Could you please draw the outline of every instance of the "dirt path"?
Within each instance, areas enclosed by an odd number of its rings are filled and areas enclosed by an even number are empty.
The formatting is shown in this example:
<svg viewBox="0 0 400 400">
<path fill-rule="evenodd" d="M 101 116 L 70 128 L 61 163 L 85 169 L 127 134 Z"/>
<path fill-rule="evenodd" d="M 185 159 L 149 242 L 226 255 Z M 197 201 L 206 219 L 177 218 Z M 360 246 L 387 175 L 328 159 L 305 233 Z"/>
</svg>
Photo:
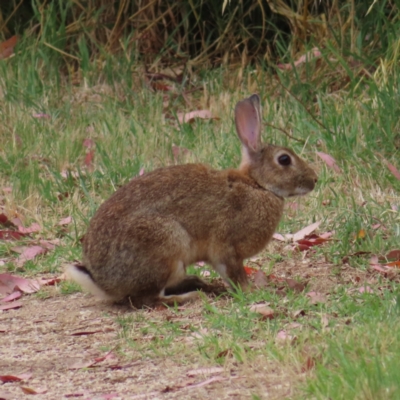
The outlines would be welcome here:
<svg viewBox="0 0 400 400">
<path fill-rule="evenodd" d="M 0 312 L 0 375 L 20 375 L 25 373 L 31 376 L 25 381 L 5 383 L 0 387 L 0 399 L 20 399 L 26 397 L 22 388 L 46 392 L 34 395 L 35 399 L 63 399 L 67 398 L 98 399 L 234 399 L 252 398 L 250 393 L 260 393 L 261 398 L 275 399 L 287 396 L 290 392 L 290 385 L 283 372 L 278 370 L 272 365 L 268 368 L 268 361 L 264 360 L 259 365 L 255 359 L 251 368 L 247 369 L 245 365 L 228 364 L 215 373 L 206 372 L 188 376 L 187 371 L 203 367 L 201 357 L 196 353 L 191 364 L 187 366 L 187 359 L 180 363 L 178 354 L 173 360 L 164 358 L 144 359 L 133 352 L 123 357 L 112 355 L 107 349 L 117 347 L 121 340 L 121 328 L 114 320 L 125 311 L 111 306 L 100 305 L 92 297 L 79 293 L 66 296 L 57 296 L 42 300 L 29 295 L 23 298 L 24 306 L 19 309 Z M 169 310 L 155 310 L 151 313 L 165 313 Z M 188 341 L 188 346 L 194 345 Z"/>
</svg>

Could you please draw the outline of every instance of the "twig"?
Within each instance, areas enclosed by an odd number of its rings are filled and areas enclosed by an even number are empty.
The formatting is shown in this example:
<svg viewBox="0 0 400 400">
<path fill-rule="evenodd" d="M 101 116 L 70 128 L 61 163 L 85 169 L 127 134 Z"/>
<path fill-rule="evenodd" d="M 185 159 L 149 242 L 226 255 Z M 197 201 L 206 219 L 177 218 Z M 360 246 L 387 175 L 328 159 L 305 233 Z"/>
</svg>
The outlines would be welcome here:
<svg viewBox="0 0 400 400">
<path fill-rule="evenodd" d="M 291 139 L 299 142 L 303 144 L 307 143 L 304 140 L 294 137 L 290 134 L 284 129 L 268 123 L 264 123 L 265 126 L 268 126 L 272 128 L 280 131 L 285 134 L 285 135 Z"/>
</svg>

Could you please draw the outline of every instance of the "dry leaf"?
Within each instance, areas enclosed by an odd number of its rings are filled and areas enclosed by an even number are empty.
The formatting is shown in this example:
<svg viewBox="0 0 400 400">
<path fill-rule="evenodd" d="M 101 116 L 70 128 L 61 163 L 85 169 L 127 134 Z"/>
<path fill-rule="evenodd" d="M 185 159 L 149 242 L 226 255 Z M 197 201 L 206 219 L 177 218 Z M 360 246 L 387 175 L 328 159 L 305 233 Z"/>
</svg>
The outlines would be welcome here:
<svg viewBox="0 0 400 400">
<path fill-rule="evenodd" d="M 66 217 L 60 220 L 60 221 L 56 224 L 61 226 L 63 225 L 67 225 L 71 223 L 72 222 L 72 218 L 73 217 L 70 216 Z"/>
<path fill-rule="evenodd" d="M 42 231 L 41 230 L 41 228 L 39 224 L 37 223 L 33 223 L 31 226 L 26 228 L 20 225 L 18 228 L 19 232 L 26 234 L 38 232 Z"/>
<path fill-rule="evenodd" d="M 396 167 L 393 165 L 389 163 L 387 163 L 387 167 L 388 167 L 390 171 L 393 175 L 395 177 L 399 180 L 400 180 L 400 171 L 398 171 Z"/>
<path fill-rule="evenodd" d="M 26 394 L 34 395 L 39 394 L 43 394 L 47 392 L 48 390 L 46 387 L 34 389 L 29 387 L 24 386 L 20 386 L 21 390 Z"/>
<path fill-rule="evenodd" d="M 282 64 L 278 64 L 277 67 L 282 70 L 292 70 L 293 66 L 297 67 L 300 65 L 310 61 L 314 59 L 319 58 L 322 56 L 321 51 L 316 47 L 315 47 L 305 54 L 301 56 L 295 61 L 294 62 L 293 65 L 291 63 Z"/>
<path fill-rule="evenodd" d="M 265 274 L 262 270 L 258 270 L 254 275 L 254 283 L 257 288 L 266 288 L 269 284 L 268 278 L 267 278 Z"/>
<path fill-rule="evenodd" d="M 295 242 L 299 240 L 303 239 L 308 235 L 309 235 L 318 228 L 321 223 L 321 221 L 318 221 L 302 229 L 294 234 L 293 235 L 293 241 Z"/>
<path fill-rule="evenodd" d="M 306 294 L 310 299 L 310 304 L 324 303 L 327 301 L 326 296 L 322 293 L 314 291 L 313 291 Z"/>
<path fill-rule="evenodd" d="M 321 152 L 317 152 L 316 154 L 331 168 L 335 171 L 335 172 L 340 173 L 342 172 L 340 168 L 337 164 L 335 159 L 331 156 L 325 153 Z"/>
<path fill-rule="evenodd" d="M 209 110 L 196 110 L 191 112 L 185 113 L 177 113 L 177 116 L 180 123 L 191 123 L 196 119 L 194 118 L 207 119 L 216 119 L 214 118 Z"/>
<path fill-rule="evenodd" d="M 220 373 L 224 371 L 224 368 L 222 367 L 211 367 L 209 368 L 201 368 L 193 370 L 188 371 L 186 374 L 187 376 L 191 377 L 199 375 L 204 375 Z"/>
<path fill-rule="evenodd" d="M 1 43 L 0 44 L 0 60 L 3 59 L 10 57 L 14 52 L 14 48 L 16 45 L 18 41 L 18 36 L 15 35 L 13 36 L 7 40 Z"/>
<path fill-rule="evenodd" d="M 273 319 L 275 315 L 274 314 L 274 310 L 267 305 L 270 303 L 264 303 L 262 304 L 255 304 L 250 306 L 249 310 L 260 314 L 263 316 L 263 319 Z"/>
</svg>

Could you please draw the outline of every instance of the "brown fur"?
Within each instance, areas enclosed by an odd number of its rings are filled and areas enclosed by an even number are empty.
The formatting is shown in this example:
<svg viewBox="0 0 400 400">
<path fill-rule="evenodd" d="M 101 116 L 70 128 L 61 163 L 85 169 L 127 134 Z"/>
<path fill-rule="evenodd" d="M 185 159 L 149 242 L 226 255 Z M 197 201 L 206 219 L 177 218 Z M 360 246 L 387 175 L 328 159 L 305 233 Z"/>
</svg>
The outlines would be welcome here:
<svg viewBox="0 0 400 400">
<path fill-rule="evenodd" d="M 266 246 L 282 216 L 284 202 L 283 197 L 299 194 L 304 194 L 313 189 L 317 177 L 310 167 L 290 150 L 260 143 L 261 124 L 258 95 L 254 95 L 238 103 L 235 113 L 238 133 L 244 147 L 241 167 L 237 170 L 233 169 L 218 171 L 202 164 L 190 164 L 161 168 L 134 179 L 116 191 L 99 209 L 91 221 L 83 245 L 83 262 L 86 275 L 109 298 L 118 301 L 128 297 L 135 305 L 148 304 L 157 301 L 186 301 L 195 298 L 195 294 L 182 293 L 189 290 L 202 289 L 207 285 L 198 278 L 185 275 L 186 266 L 198 261 L 207 261 L 231 284 L 246 289 L 248 282 L 243 266 L 243 260 L 257 254 Z M 276 158 L 281 154 L 289 154 L 293 161 L 291 166 L 281 166 Z M 75 273 L 74 278 L 80 283 L 79 274 Z"/>
</svg>

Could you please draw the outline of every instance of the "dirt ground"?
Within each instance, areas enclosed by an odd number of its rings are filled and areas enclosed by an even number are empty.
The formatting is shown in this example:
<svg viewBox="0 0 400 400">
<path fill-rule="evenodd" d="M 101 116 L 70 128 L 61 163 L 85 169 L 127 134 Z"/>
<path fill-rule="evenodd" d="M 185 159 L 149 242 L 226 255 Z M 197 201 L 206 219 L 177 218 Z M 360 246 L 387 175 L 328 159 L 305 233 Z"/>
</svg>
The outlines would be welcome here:
<svg viewBox="0 0 400 400">
<path fill-rule="evenodd" d="M 172 359 L 160 358 L 133 357 L 127 352 L 125 357 L 112 355 L 105 350 L 117 346 L 121 342 L 122 328 L 115 322 L 118 317 L 134 311 L 100 303 L 88 294 L 77 293 L 70 295 L 51 295 L 45 299 L 40 299 L 32 295 L 23 297 L 22 308 L 0 312 L 0 375 L 14 375 L 29 374 L 26 380 L 4 383 L 0 387 L 0 399 L 20 399 L 26 397 L 28 392 L 36 392 L 35 399 L 64 399 L 68 398 L 97 399 L 252 399 L 252 392 L 264 399 L 291 398 L 293 382 L 302 378 L 290 375 L 271 360 L 253 360 L 252 365 L 227 363 L 223 367 L 216 365 L 216 371 L 202 370 L 201 360 L 194 358 L 192 364 L 181 362 L 178 355 Z M 303 262 L 299 259 L 277 265 L 276 269 L 282 277 L 296 276 L 309 281 L 310 289 L 328 293 L 335 285 L 360 279 L 360 272 L 347 268 L 343 274 L 332 274 L 332 266 L 323 261 L 317 262 L 308 259 Z M 158 315 L 171 311 L 163 309 L 149 311 Z M 191 376 L 188 371 L 198 369 Z M 187 346 L 194 346 L 189 340 Z M 201 302 L 196 306 L 201 307 Z"/>
</svg>

